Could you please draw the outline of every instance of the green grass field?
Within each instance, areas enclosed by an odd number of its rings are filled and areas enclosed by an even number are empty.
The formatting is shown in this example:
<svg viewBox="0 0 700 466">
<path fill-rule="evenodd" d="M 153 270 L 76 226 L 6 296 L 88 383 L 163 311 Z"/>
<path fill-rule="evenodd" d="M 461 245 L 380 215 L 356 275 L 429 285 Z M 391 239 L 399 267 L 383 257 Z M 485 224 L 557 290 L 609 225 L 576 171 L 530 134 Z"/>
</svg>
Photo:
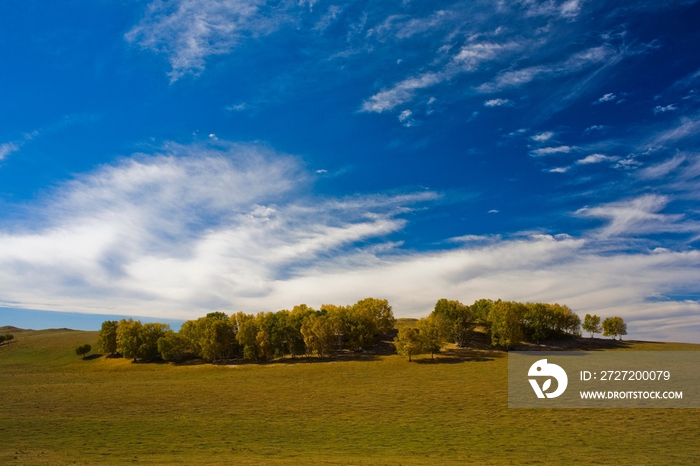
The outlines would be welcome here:
<svg viewBox="0 0 700 466">
<path fill-rule="evenodd" d="M 314 358 L 259 365 L 217 366 L 207 365 L 133 364 L 128 360 L 97 357 L 83 360 L 73 352 L 78 344 L 96 342 L 97 332 L 51 330 L 14 332 L 16 341 L 0 347 L 0 465 L 80 464 L 330 464 L 337 465 L 402 464 L 514 464 L 697 464 L 700 457 L 700 409 L 529 410 L 507 408 L 507 354 L 495 351 L 448 352 L 431 363 L 425 355 L 414 364 L 397 355 L 367 356 L 365 360 L 318 360 Z M 631 350 L 697 350 L 699 345 L 631 343 Z"/>
</svg>

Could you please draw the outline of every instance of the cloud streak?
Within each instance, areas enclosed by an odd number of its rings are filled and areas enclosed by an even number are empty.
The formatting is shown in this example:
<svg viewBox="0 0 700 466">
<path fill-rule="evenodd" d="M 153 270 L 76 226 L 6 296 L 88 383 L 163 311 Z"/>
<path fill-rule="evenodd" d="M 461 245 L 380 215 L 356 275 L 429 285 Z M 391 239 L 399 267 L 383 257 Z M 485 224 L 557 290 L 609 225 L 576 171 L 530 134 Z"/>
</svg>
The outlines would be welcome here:
<svg viewBox="0 0 700 466">
<path fill-rule="evenodd" d="M 275 30 L 285 19 L 283 14 L 265 15 L 266 3 L 262 0 L 176 0 L 167 2 L 160 0 L 156 0 L 148 5 L 145 17 L 125 35 L 127 41 L 138 45 L 142 48 L 167 55 L 172 70 L 168 73 L 172 83 L 187 74 L 197 74 L 204 70 L 206 59 L 211 56 L 229 53 L 237 43 L 245 37 L 265 35 Z"/>
</svg>

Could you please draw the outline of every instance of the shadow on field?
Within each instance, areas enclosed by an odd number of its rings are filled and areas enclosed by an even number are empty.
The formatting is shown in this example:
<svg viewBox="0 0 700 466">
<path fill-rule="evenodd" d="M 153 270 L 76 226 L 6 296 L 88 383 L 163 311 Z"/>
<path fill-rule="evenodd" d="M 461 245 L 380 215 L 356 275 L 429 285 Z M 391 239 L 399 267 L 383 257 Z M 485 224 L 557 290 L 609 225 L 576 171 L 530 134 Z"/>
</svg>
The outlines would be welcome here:
<svg viewBox="0 0 700 466">
<path fill-rule="evenodd" d="M 536 343 L 524 343 L 517 346 L 512 350 L 519 351 L 600 351 L 614 349 L 622 349 L 631 347 L 633 343 L 640 343 L 632 340 L 618 340 L 598 338 L 566 336 L 555 340 L 544 340 L 538 344 Z"/>
<path fill-rule="evenodd" d="M 436 354 L 434 359 L 424 356 L 414 359 L 414 362 L 421 364 L 452 364 L 474 362 L 488 362 L 508 356 L 506 352 L 495 350 L 492 348 L 486 350 L 473 347 L 463 348 L 452 346 L 442 350 L 440 353 Z"/>
<path fill-rule="evenodd" d="M 103 354 L 97 353 L 96 353 L 84 357 L 83 360 L 92 360 L 97 359 L 103 356 Z"/>
</svg>

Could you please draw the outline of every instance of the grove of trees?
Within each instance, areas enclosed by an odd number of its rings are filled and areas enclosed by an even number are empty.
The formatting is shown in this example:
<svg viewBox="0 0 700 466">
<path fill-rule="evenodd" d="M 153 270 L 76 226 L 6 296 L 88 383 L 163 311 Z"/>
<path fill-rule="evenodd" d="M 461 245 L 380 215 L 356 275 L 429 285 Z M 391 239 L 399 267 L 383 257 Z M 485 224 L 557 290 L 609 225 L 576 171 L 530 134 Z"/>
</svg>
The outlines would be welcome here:
<svg viewBox="0 0 700 466">
<path fill-rule="evenodd" d="M 4 344 L 4 342 L 8 342 L 8 343 L 14 339 L 14 336 L 11 334 L 6 334 L 4 335 L 0 335 L 0 345 Z"/>
<path fill-rule="evenodd" d="M 461 347 L 467 346 L 469 340 L 474 338 L 473 332 L 478 328 L 487 335 L 491 345 L 509 349 L 525 341 L 539 343 L 543 340 L 581 335 L 581 329 L 592 334 L 604 332 L 604 336 L 614 336 L 626 335 L 626 325 L 621 317 L 611 317 L 604 320 L 601 328 L 599 316 L 587 314 L 582 326 L 580 317 L 566 305 L 542 303 L 524 303 L 509 301 L 483 299 L 475 301 L 470 307 L 456 300 L 439 299 L 429 316 L 418 320 L 415 328 L 401 328 L 395 340 L 397 352 L 408 357 L 409 361 L 417 354 L 430 353 L 432 358 L 446 342 L 452 342 Z"/>
<path fill-rule="evenodd" d="M 118 354 L 125 358 L 147 361 L 161 358 L 166 361 L 182 361 L 189 358 L 198 358 L 213 362 L 237 358 L 265 361 L 288 356 L 292 358 L 310 355 L 326 358 L 339 351 L 358 352 L 369 349 L 375 344 L 376 336 L 393 332 L 396 320 L 387 300 L 367 298 L 352 305 L 343 306 L 324 304 L 317 310 L 304 304 L 276 312 L 261 312 L 255 315 L 239 312 L 230 316 L 222 312 L 213 312 L 195 320 L 185 321 L 177 333 L 164 323 L 145 323 L 131 319 L 103 322 L 98 339 L 98 349 L 111 355 Z M 465 348 L 473 340 L 476 332 L 485 333 L 490 344 L 508 350 L 525 341 L 539 343 L 544 340 L 581 335 L 582 328 L 592 336 L 597 333 L 614 338 L 627 334 L 626 323 L 619 317 L 608 317 L 602 323 L 599 316 L 586 314 L 584 321 L 566 305 L 481 299 L 468 306 L 456 300 L 439 299 L 428 317 L 418 320 L 415 326 L 401 326 L 394 341 L 396 351 L 412 360 L 413 356 L 429 353 L 432 359 L 448 341 Z"/>
<path fill-rule="evenodd" d="M 293 358 L 304 355 L 314 354 L 321 358 L 327 357 L 339 350 L 362 351 L 373 347 L 376 335 L 392 331 L 396 322 L 387 300 L 367 298 L 350 306 L 322 305 L 319 311 L 302 304 L 291 309 L 274 312 L 262 312 L 255 315 L 239 312 L 230 316 L 222 312 L 214 312 L 195 320 L 186 321 L 176 333 L 165 323 L 144 323 L 130 319 L 104 322 L 98 336 L 98 343 L 101 350 L 109 354 L 117 353 L 126 358 L 146 361 L 161 358 L 167 361 L 181 361 L 188 358 L 198 358 L 213 361 L 240 357 L 251 360 L 266 361 L 288 355 Z"/>
</svg>

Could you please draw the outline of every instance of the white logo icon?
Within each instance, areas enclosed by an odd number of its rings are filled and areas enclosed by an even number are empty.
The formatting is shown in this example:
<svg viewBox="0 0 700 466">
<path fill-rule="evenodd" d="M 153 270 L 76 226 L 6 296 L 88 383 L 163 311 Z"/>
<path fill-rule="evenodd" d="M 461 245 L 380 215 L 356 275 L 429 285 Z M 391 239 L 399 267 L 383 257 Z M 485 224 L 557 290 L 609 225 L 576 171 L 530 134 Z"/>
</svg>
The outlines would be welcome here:
<svg viewBox="0 0 700 466">
<path fill-rule="evenodd" d="M 528 379 L 538 398 L 555 398 L 561 395 L 565 390 L 568 383 L 568 378 L 566 372 L 559 366 L 555 364 L 547 363 L 547 359 L 542 359 L 535 362 L 529 369 L 528 376 L 543 377 L 550 377 L 543 384 L 541 388 L 536 379 Z M 557 386 L 556 390 L 550 393 L 546 393 L 551 385 L 552 377 L 557 380 Z"/>
</svg>

